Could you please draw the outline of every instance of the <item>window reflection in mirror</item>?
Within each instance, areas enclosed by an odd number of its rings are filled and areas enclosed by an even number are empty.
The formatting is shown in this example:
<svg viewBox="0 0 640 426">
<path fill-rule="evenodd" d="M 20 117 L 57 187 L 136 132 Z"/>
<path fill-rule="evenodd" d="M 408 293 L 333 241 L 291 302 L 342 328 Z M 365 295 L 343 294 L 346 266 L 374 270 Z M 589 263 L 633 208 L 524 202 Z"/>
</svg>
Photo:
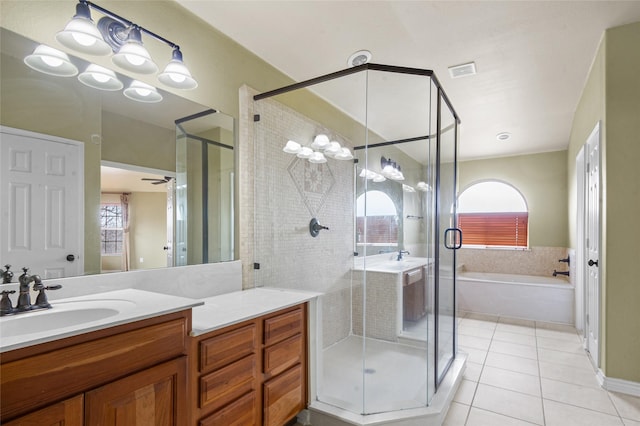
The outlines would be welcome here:
<svg viewBox="0 0 640 426">
<path fill-rule="evenodd" d="M 398 215 L 394 203 L 388 195 L 378 190 L 373 190 L 361 195 L 357 198 L 356 205 L 356 240 L 358 243 L 379 244 L 389 245 L 393 244 L 397 245 L 398 239 Z"/>
</svg>

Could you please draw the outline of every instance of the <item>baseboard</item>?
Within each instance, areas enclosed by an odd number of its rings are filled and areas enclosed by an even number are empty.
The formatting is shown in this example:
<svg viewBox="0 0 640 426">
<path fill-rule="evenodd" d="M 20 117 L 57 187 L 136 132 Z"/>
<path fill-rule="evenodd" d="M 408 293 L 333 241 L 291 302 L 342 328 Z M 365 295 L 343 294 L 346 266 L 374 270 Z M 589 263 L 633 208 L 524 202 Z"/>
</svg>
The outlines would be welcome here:
<svg viewBox="0 0 640 426">
<path fill-rule="evenodd" d="M 625 380 L 616 378 L 612 378 L 605 376 L 601 369 L 598 369 L 597 376 L 596 376 L 598 381 L 603 388 L 609 391 L 617 392 L 639 397 L 640 397 L 640 383 Z"/>
</svg>

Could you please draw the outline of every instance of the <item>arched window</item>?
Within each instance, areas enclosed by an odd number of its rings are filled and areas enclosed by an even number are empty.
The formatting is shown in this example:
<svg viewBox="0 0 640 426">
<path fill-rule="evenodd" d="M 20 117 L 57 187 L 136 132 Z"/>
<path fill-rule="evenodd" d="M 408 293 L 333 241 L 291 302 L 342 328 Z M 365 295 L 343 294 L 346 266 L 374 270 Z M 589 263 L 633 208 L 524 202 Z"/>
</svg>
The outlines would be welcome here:
<svg viewBox="0 0 640 426">
<path fill-rule="evenodd" d="M 526 202 L 521 193 L 511 185 L 497 181 L 485 181 L 471 185 L 460 194 L 458 200 L 458 226 L 462 230 L 463 240 L 463 246 L 510 247 L 528 247 L 528 210 Z"/>
<path fill-rule="evenodd" d="M 394 202 L 386 193 L 377 190 L 373 190 L 362 194 L 356 199 L 356 224 L 357 242 L 362 243 L 366 241 L 369 244 L 396 244 L 398 241 L 398 214 Z M 367 220 L 365 230 L 365 216 L 366 214 Z"/>
</svg>

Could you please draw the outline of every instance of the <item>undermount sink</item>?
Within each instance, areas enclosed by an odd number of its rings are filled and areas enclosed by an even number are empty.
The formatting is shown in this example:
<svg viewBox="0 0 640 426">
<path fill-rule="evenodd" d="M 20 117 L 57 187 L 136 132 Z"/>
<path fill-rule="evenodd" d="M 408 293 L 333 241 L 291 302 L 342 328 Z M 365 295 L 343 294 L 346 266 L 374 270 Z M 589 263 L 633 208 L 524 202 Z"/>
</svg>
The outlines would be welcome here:
<svg viewBox="0 0 640 426">
<path fill-rule="evenodd" d="M 5 338 L 53 331 L 90 323 L 115 316 L 126 310 L 135 307 L 136 303 L 126 300 L 87 300 L 85 301 L 52 303 L 53 308 L 27 312 L 3 317 L 0 321 L 0 335 Z"/>
</svg>

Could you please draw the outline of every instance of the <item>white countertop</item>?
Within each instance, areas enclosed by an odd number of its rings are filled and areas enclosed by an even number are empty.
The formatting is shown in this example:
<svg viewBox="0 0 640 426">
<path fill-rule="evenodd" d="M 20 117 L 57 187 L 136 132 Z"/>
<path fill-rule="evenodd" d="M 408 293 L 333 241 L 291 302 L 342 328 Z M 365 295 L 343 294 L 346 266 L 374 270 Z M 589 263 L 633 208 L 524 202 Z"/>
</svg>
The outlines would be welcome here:
<svg viewBox="0 0 640 426">
<path fill-rule="evenodd" d="M 119 290 L 51 301 L 53 308 L 0 317 L 0 352 L 8 351 L 103 329 L 195 307 L 203 304 L 203 301 L 134 289 Z"/>
<path fill-rule="evenodd" d="M 257 288 L 234 292 L 203 299 L 204 305 L 192 309 L 192 336 L 196 336 L 252 318 L 270 313 L 314 299 L 322 294 L 314 292 L 274 288 Z"/>
<path fill-rule="evenodd" d="M 377 272 L 398 274 L 409 270 L 434 263 L 431 258 L 410 256 L 405 255 L 401 261 L 396 260 L 397 256 L 397 253 L 390 254 L 386 254 L 366 256 L 356 258 L 354 262 L 353 270 L 358 271 Z"/>
</svg>

